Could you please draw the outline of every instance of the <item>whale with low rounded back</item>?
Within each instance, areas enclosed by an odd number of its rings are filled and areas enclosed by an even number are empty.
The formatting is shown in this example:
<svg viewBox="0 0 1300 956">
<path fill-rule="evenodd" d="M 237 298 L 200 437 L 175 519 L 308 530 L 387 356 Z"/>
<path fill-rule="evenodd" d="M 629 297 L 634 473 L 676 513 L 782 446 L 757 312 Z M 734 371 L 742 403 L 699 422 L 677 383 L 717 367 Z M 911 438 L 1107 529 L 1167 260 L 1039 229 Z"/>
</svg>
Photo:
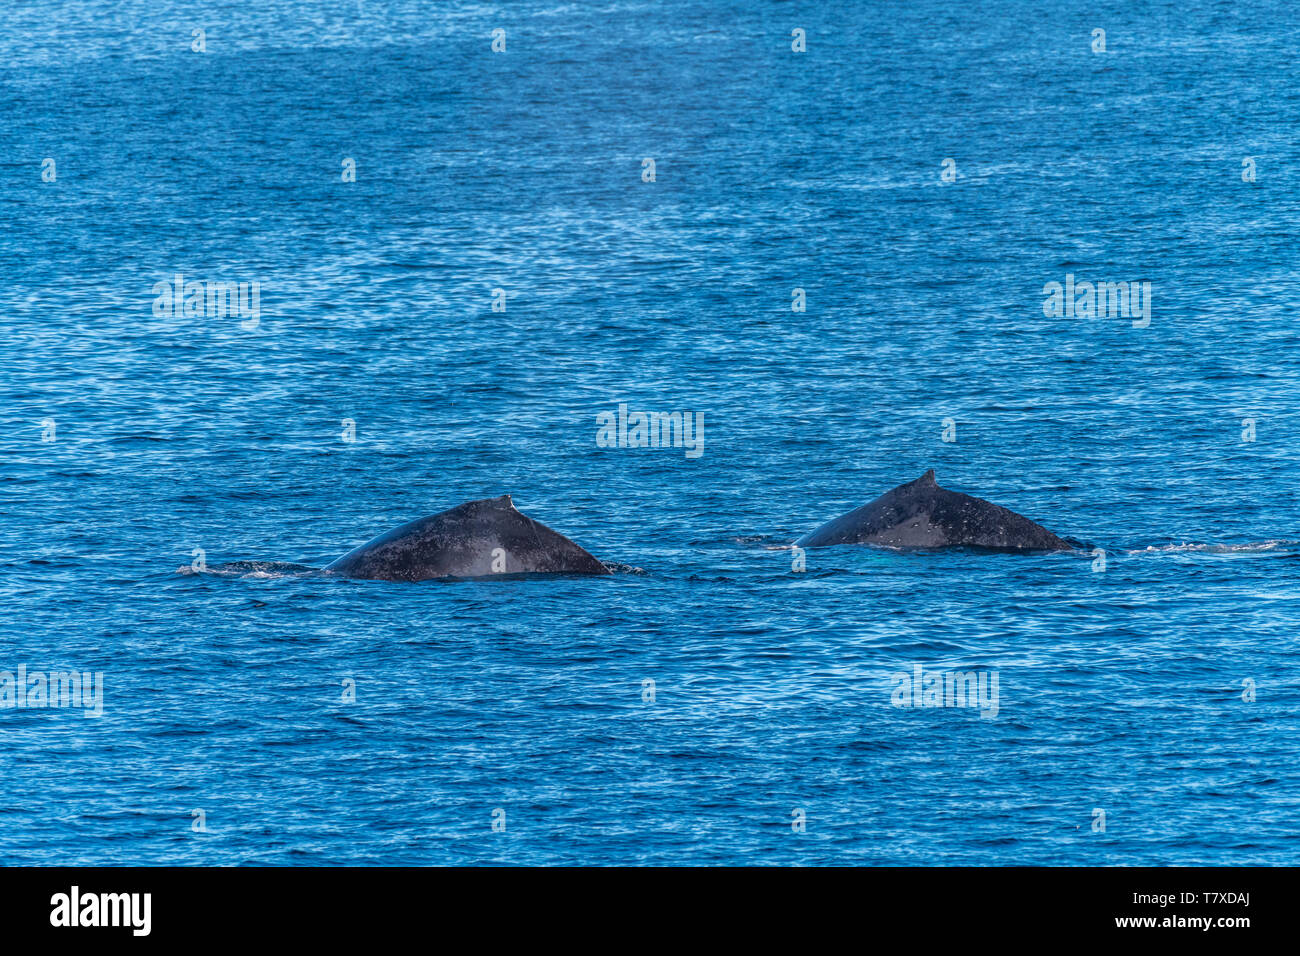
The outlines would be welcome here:
<svg viewBox="0 0 1300 956">
<path fill-rule="evenodd" d="M 868 544 L 904 548 L 970 547 L 1004 550 L 1072 550 L 1077 546 L 1023 516 L 985 500 L 939 487 L 932 468 L 918 479 L 895 488 L 869 503 L 830 521 L 796 541 L 794 546 L 807 548 L 847 544 Z"/>
<path fill-rule="evenodd" d="M 496 498 L 472 501 L 443 512 L 407 523 L 367 542 L 327 565 L 325 571 L 356 578 L 402 581 L 418 581 L 437 578 L 468 578 L 528 574 L 606 575 L 612 573 L 600 561 L 571 540 L 516 510 L 509 494 Z"/>
</svg>

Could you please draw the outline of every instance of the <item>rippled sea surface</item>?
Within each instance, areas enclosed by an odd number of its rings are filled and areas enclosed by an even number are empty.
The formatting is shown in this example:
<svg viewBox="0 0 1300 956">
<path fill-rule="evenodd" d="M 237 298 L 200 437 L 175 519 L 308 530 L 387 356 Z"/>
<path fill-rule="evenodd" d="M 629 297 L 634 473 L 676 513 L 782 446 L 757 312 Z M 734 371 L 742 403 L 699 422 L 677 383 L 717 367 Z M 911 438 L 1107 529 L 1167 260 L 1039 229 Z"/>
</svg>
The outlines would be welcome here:
<svg viewBox="0 0 1300 956">
<path fill-rule="evenodd" d="M 8 3 L 0 14 L 0 670 L 102 672 L 103 716 L 72 708 L 0 707 L 0 861 L 32 864 L 1284 864 L 1300 851 L 1300 509 L 1295 494 L 1300 436 L 1300 158 L 1300 18 L 1289 2 L 572 4 L 269 3 Z M 509 493 L 521 510 L 627 570 L 608 578 L 399 584 L 302 574 L 390 527 L 474 499 Z M 932 467 L 943 486 L 988 498 L 1088 544 L 1084 553 L 1021 555 L 841 548 L 809 550 L 799 573 L 790 540 Z M 619 406 L 702 415 L 704 452 L 597 447 L 597 415 Z M 1150 322 L 1044 314 L 1045 284 L 1078 280 L 1151 283 Z M 258 320 L 158 313 L 154 286 L 175 276 L 261 284 Z M 998 679 L 997 709 L 894 706 L 918 664 L 926 675 L 972 670 Z"/>
</svg>

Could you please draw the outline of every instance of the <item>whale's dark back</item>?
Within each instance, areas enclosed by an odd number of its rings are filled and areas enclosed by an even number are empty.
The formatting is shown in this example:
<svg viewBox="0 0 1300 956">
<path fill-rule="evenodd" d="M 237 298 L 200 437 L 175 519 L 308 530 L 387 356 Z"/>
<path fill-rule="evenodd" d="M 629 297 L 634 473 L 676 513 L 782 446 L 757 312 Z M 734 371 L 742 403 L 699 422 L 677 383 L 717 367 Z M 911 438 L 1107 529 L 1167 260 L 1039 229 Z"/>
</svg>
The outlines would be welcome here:
<svg viewBox="0 0 1300 956">
<path fill-rule="evenodd" d="M 799 547 L 817 547 L 841 544 L 874 544 L 898 547 L 938 547 L 961 546 L 1016 550 L 1070 550 L 1072 544 L 1025 517 L 986 500 L 940 488 L 931 469 L 918 479 L 893 489 L 868 504 L 832 520 L 795 542 Z"/>
<path fill-rule="evenodd" d="M 572 541 L 516 510 L 509 495 L 469 502 L 450 510 L 402 525 L 362 545 L 328 565 L 325 570 L 356 578 L 412 581 L 452 577 L 486 577 L 495 574 L 557 573 L 598 575 L 611 573 L 601 562 Z"/>
</svg>

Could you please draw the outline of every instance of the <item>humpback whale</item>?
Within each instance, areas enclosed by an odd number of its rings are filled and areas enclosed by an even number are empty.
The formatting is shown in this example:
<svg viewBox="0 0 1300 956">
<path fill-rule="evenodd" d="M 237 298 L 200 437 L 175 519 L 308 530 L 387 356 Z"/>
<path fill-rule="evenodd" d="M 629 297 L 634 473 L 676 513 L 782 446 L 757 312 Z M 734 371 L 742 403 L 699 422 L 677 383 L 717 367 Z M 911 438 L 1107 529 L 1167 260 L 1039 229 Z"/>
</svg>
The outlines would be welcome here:
<svg viewBox="0 0 1300 956">
<path fill-rule="evenodd" d="M 1029 519 L 985 500 L 939 487 L 932 468 L 918 479 L 892 489 L 870 503 L 831 520 L 795 541 L 795 546 L 805 548 L 847 544 L 871 544 L 898 547 L 928 548 L 965 546 L 1007 550 L 1073 550 L 1077 544 L 1061 538 Z"/>
<path fill-rule="evenodd" d="M 472 501 L 443 512 L 402 525 L 363 544 L 326 566 L 325 571 L 355 578 L 418 582 L 425 579 L 487 577 L 497 574 L 567 574 L 604 575 L 612 573 L 599 560 L 567 538 L 516 510 L 509 494 L 495 498 Z"/>
</svg>

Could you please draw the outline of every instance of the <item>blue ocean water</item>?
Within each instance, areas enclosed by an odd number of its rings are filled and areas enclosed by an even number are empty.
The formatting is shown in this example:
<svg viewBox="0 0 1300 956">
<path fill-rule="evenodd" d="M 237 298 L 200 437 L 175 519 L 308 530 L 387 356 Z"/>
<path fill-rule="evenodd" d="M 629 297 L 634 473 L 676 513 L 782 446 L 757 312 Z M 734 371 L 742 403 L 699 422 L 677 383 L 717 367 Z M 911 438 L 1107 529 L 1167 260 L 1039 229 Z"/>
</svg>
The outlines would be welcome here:
<svg viewBox="0 0 1300 956">
<path fill-rule="evenodd" d="M 103 673 L 102 717 L 73 708 L 0 707 L 0 862 L 12 864 L 1288 864 L 1300 850 L 1300 509 L 1294 493 L 1298 462 L 1300 18 L 1286 1 L 1066 2 L 448 4 L 89 1 L 7 4 L 0 14 L 0 449 L 0 671 Z M 323 564 L 380 531 L 468 500 L 508 493 L 521 510 L 627 570 L 608 578 L 403 584 L 332 579 L 281 568 L 218 572 L 229 561 Z M 801 573 L 790 540 L 932 467 L 945 487 L 986 497 L 1089 544 L 1085 554 L 910 553 L 868 548 L 809 550 Z M 597 416 L 620 406 L 700 415 L 704 449 L 597 447 Z M 1150 283 L 1149 320 L 1048 314 L 1044 288 L 1070 281 Z M 895 706 L 916 669 L 997 676 L 997 715 L 974 708 Z M 156 284 L 184 279 L 259 283 L 256 317 L 160 311 Z"/>
</svg>

